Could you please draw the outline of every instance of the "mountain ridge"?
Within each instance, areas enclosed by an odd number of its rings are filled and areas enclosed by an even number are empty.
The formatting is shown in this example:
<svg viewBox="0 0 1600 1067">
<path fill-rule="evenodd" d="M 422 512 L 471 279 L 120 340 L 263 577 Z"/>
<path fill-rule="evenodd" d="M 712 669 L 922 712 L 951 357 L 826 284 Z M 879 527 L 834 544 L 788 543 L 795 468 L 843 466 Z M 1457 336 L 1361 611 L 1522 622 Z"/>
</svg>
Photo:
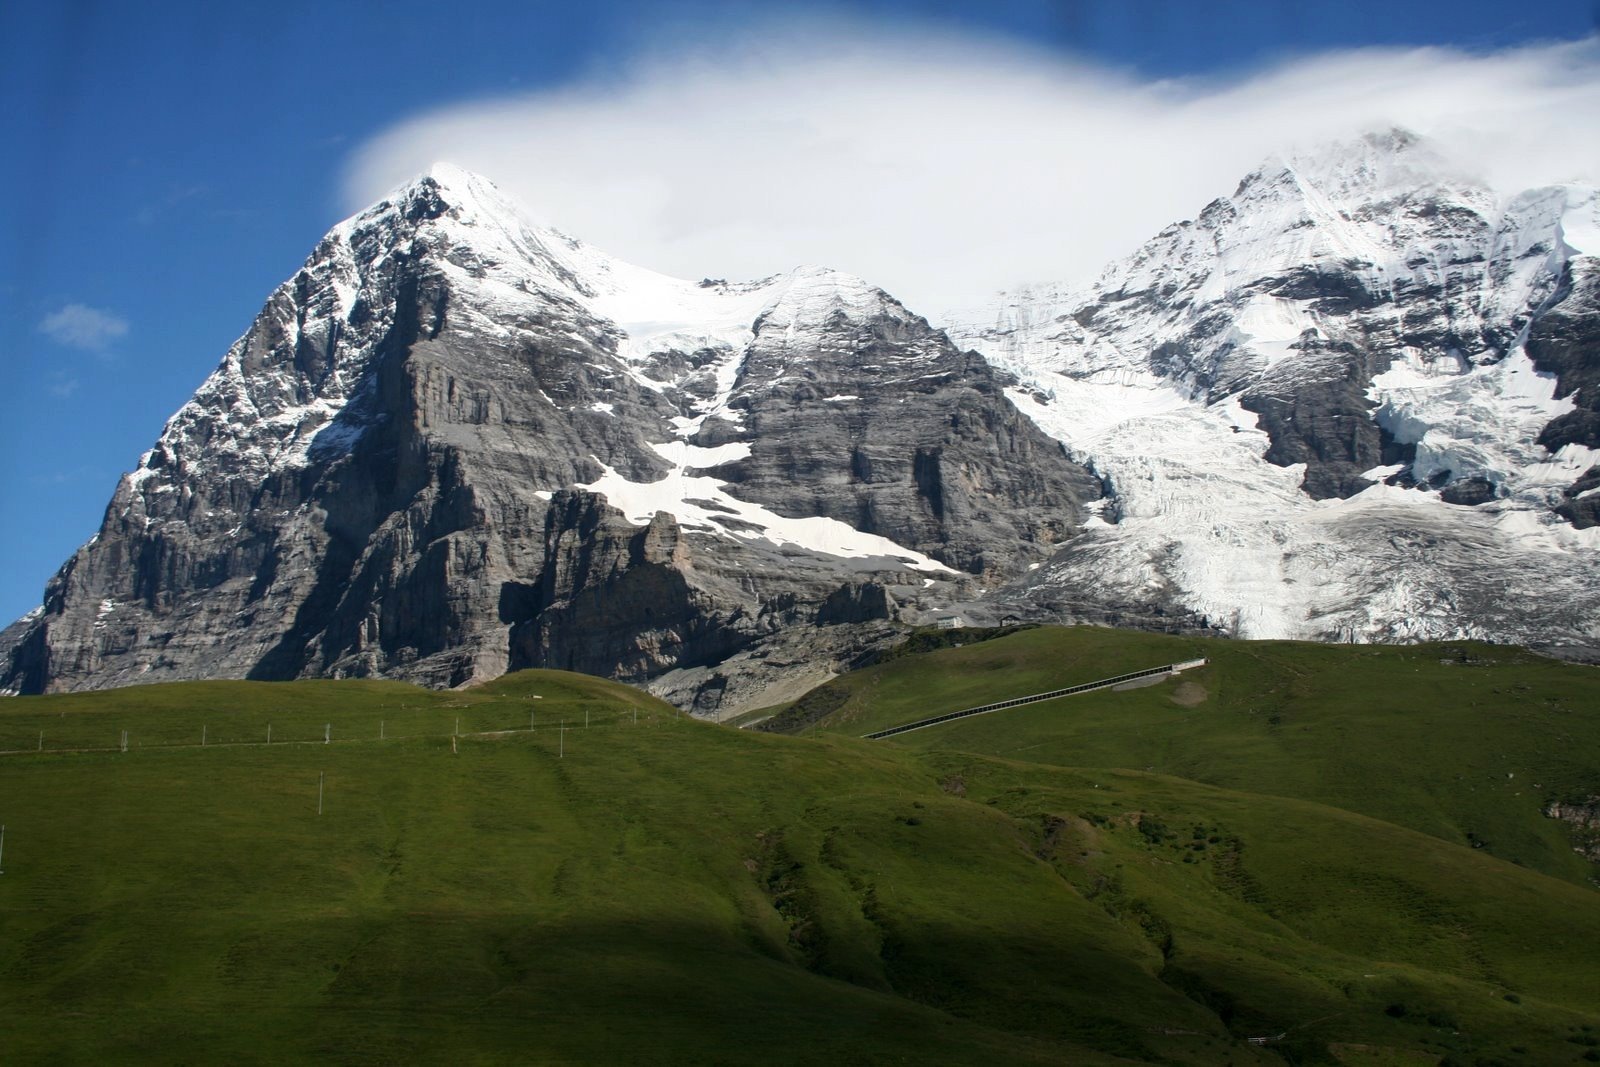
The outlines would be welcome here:
<svg viewBox="0 0 1600 1067">
<path fill-rule="evenodd" d="M 387 676 L 452 687 L 521 667 L 558 666 L 644 683 L 703 715 L 759 707 L 853 664 L 903 627 L 948 614 L 1329 640 L 1483 639 L 1521 642 L 1582 657 L 1600 648 L 1592 566 L 1600 504 L 1600 284 L 1585 234 L 1600 234 L 1600 198 L 1576 185 L 1503 195 L 1448 168 L 1421 138 L 1395 130 L 1309 156 L 1267 162 L 1191 220 L 1167 228 L 1088 287 L 1028 290 L 933 325 L 863 279 L 815 266 L 748 283 L 670 279 L 533 224 L 488 181 L 445 163 L 331 230 L 116 490 L 99 533 L 51 579 L 39 617 L 7 630 L 0 691 L 27 692 L 190 677 Z"/>
</svg>

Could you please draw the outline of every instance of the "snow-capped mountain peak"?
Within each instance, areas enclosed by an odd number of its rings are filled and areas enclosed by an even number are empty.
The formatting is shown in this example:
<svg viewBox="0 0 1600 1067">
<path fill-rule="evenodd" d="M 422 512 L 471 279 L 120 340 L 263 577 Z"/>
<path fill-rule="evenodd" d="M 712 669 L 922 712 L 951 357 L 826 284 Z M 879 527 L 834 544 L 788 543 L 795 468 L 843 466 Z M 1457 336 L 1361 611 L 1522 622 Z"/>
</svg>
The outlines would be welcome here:
<svg viewBox="0 0 1600 1067">
<path fill-rule="evenodd" d="M 623 261 L 535 222 L 487 179 L 442 163 L 331 229 L 118 488 L 100 532 L 58 574 L 0 684 L 30 690 L 225 674 L 259 677 L 380 673 L 449 685 L 546 662 L 638 679 L 673 669 L 692 670 L 800 627 L 878 624 L 901 613 L 920 618 L 942 598 L 1018 575 L 1076 529 L 1101 485 L 1004 399 L 1004 379 L 865 280 L 813 266 L 752 282 L 677 279 Z M 817 638 L 854 656 L 852 638 Z"/>
<path fill-rule="evenodd" d="M 1044 600 L 1108 570 L 1130 600 L 1159 593 L 1247 636 L 1383 638 L 1472 634 L 1524 637 L 1565 626 L 1569 635 L 1595 635 L 1596 619 L 1583 602 L 1597 585 L 1583 556 L 1599 545 L 1585 475 L 1600 459 L 1594 391 L 1597 355 L 1580 340 L 1595 322 L 1594 260 L 1579 252 L 1595 233 L 1595 190 L 1574 186 L 1500 192 L 1469 175 L 1412 133 L 1388 131 L 1347 143 L 1267 161 L 1193 220 L 1168 227 L 1085 289 L 1041 287 L 957 316 L 951 333 L 1020 377 L 1017 403 L 1111 482 L 1115 522 L 1096 528 L 1029 594 Z M 1503 593 L 1525 585 L 1535 610 L 1521 613 Z"/>
</svg>

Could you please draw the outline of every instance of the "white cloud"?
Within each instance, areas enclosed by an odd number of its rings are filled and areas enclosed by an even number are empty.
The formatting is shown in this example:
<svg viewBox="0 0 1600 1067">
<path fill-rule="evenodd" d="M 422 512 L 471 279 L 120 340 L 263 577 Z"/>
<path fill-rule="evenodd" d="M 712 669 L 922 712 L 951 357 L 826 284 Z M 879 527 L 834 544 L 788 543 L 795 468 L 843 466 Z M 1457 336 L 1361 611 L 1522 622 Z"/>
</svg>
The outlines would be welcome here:
<svg viewBox="0 0 1600 1067">
<path fill-rule="evenodd" d="M 111 312 L 76 303 L 71 303 L 48 315 L 40 323 L 38 329 L 59 344 L 88 351 L 102 351 L 112 342 L 126 335 L 130 329 L 127 321 Z"/>
<path fill-rule="evenodd" d="M 1349 51 L 1302 58 L 1226 82 L 1144 82 L 1020 45 L 898 30 L 889 43 L 852 25 L 779 23 L 691 49 L 638 57 L 621 77 L 596 78 L 564 89 L 448 107 L 401 123 L 355 150 L 346 173 L 346 193 L 355 210 L 442 158 L 483 173 L 528 207 L 535 217 L 624 258 L 679 276 L 758 277 L 802 263 L 826 264 L 861 275 L 926 314 L 973 301 L 1022 280 L 1082 280 L 1171 221 L 1190 218 L 1267 156 L 1393 124 L 1418 130 L 1504 187 L 1600 178 L 1600 43 L 1593 39 L 1477 55 L 1442 49 Z"/>
</svg>

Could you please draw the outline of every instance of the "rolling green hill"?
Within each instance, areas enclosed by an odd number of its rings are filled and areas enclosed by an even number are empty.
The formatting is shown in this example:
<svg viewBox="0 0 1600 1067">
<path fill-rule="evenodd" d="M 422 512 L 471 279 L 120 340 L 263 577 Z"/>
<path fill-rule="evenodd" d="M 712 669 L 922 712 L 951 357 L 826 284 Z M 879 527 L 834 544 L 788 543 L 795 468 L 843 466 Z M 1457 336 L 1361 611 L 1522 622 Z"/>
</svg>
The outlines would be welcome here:
<svg viewBox="0 0 1600 1067">
<path fill-rule="evenodd" d="M 1600 1043 L 1600 895 L 1567 872 L 1515 866 L 1510 857 L 1322 799 L 1147 759 L 1110 763 L 1139 744 L 1137 731 L 1095 749 L 1042 729 L 993 744 L 1050 745 L 1046 760 L 930 741 L 866 742 L 836 731 L 799 739 L 701 724 L 626 686 L 556 672 L 524 672 L 471 692 L 433 693 L 385 683 L 207 683 L 0 702 L 0 821 L 7 825 L 0 890 L 0 1043 L 9 1062 L 892 1063 L 1581 1063 Z M 966 687 L 963 655 L 1022 655 L 1004 642 L 1044 640 L 1032 631 L 989 644 L 899 660 L 841 682 L 858 687 L 836 711 L 851 733 L 880 714 L 867 697 L 894 691 L 896 669 Z M 1195 760 L 1289 762 L 1296 752 L 1255 737 L 1242 709 L 1232 746 Z M 1160 687 L 1117 694 L 1153 715 L 1202 715 Z M 1223 660 L 1196 681 L 1222 691 Z M 1089 655 L 1098 671 L 1120 653 L 1109 646 Z M 920 711 L 937 687 L 899 705 Z M 1445 788 L 1429 817 L 1453 811 Z M 1548 669 L 1518 656 L 1507 671 Z"/>
<path fill-rule="evenodd" d="M 1555 661 L 1512 648 L 1466 643 L 1409 646 L 1327 645 L 1293 642 L 1238 642 L 1088 628 L 1043 627 L 957 648 L 898 658 L 842 677 L 813 692 L 764 726 L 859 735 L 923 717 L 1201 656 L 1210 664 L 1158 686 L 1122 692 L 1096 691 L 961 720 L 879 742 L 922 751 L 968 751 L 1061 766 L 1137 769 L 1255 793 L 1317 801 L 1484 850 L 1500 858 L 1586 885 L 1600 872 L 1572 850 L 1565 827 L 1541 814 L 1548 800 L 1600 794 L 1600 669 Z"/>
</svg>

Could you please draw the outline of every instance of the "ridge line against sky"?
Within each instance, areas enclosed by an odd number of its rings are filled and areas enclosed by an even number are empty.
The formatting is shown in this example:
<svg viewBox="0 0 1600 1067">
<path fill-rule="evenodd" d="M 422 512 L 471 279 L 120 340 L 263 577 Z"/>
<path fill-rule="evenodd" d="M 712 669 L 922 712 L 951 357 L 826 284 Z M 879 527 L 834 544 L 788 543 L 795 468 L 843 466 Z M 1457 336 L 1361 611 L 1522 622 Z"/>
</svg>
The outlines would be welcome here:
<svg viewBox="0 0 1600 1067">
<path fill-rule="evenodd" d="M 1312 92 L 1319 77 L 1339 97 L 1356 82 L 1373 94 L 1426 84 L 1429 70 L 1480 82 L 1481 94 L 1460 96 L 1460 82 L 1434 83 L 1434 104 L 1483 103 L 1521 156 L 1519 137 L 1593 152 L 1596 8 L 1590 0 L 1479 0 L 1401 5 L 1371 0 L 1324 8 L 1271 0 L 1124 3 L 1107 0 L 870 0 L 809 7 L 806 19 L 772 16 L 778 6 L 707 0 L 614 0 L 581 6 L 496 0 L 461 7 L 441 24 L 436 5 L 398 0 L 378 18 L 367 4 L 245 0 L 238 5 L 15 5 L 0 41 L 0 131 L 15 163 L 0 171 L 0 448 L 0 626 L 37 605 L 46 578 L 93 533 L 115 485 L 323 233 L 367 196 L 443 156 L 482 171 L 543 219 L 621 258 L 688 277 L 772 274 L 808 260 L 855 272 L 928 316 L 1018 280 L 1082 276 L 1232 187 L 1267 152 L 1246 134 L 1183 140 L 1181 128 L 1228 115 L 1269 128 L 1247 105 L 1251 86 Z M 482 159 L 450 139 L 500 107 L 519 122 L 567 123 L 536 158 Z M 1150 137 L 1187 150 L 1154 158 L 1083 133 L 1055 155 L 1039 149 L 1073 97 L 1105 106 L 1098 132 L 1127 133 L 1154 115 L 1164 122 Z M 818 167 L 810 181 L 787 185 L 795 145 Z M 1115 171 L 1116 197 L 1071 180 Z M 580 154 L 597 145 L 598 181 Z M 1337 108 L 1325 114 L 1329 128 L 1350 126 Z M 440 141 L 409 138 L 437 122 Z M 1087 122 L 1095 108 L 1064 112 Z"/>
</svg>

